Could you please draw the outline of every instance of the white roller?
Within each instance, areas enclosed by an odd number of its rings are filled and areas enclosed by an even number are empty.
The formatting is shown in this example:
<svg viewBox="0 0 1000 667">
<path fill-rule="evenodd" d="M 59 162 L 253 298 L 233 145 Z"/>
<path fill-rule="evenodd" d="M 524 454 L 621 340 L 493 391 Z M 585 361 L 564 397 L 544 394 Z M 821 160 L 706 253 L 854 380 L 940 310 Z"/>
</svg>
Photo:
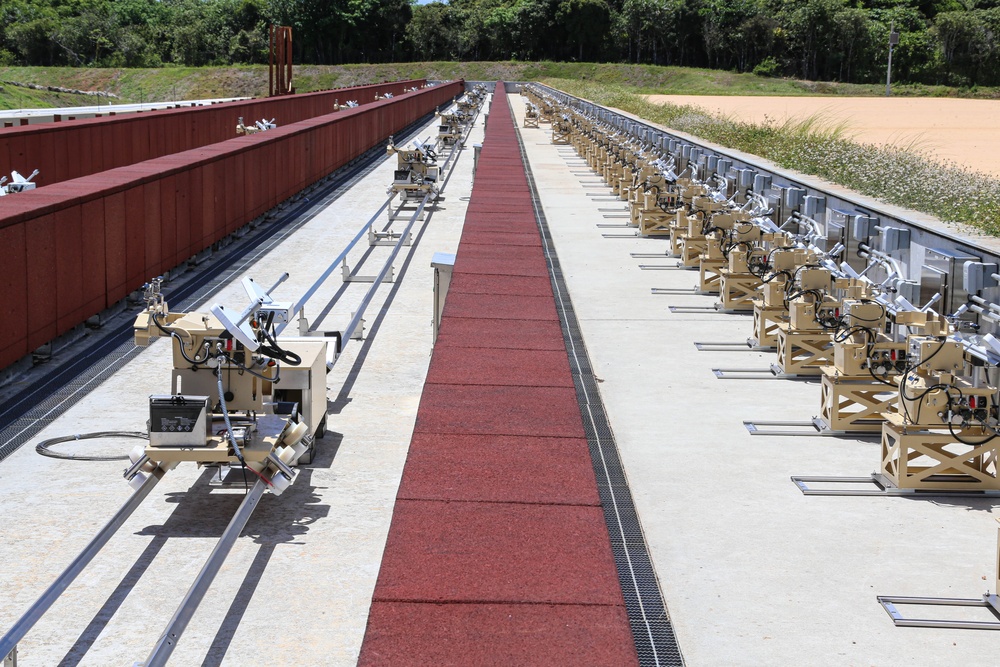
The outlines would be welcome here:
<svg viewBox="0 0 1000 667">
<path fill-rule="evenodd" d="M 291 481 L 284 473 L 280 472 L 275 472 L 271 479 L 271 485 L 270 490 L 274 495 L 279 496 L 287 489 L 291 482 Z"/>
<path fill-rule="evenodd" d="M 295 447 L 305 436 L 308 432 L 308 427 L 304 422 L 300 422 L 289 429 L 283 439 L 284 444 L 289 447 Z"/>
<path fill-rule="evenodd" d="M 134 490 L 138 490 L 148 478 L 147 474 L 143 472 L 137 472 L 132 478 L 128 480 L 129 486 Z"/>
<path fill-rule="evenodd" d="M 145 454 L 145 445 L 140 444 L 132 448 L 129 453 L 129 459 L 132 464 L 134 464 L 142 458 Z"/>
<path fill-rule="evenodd" d="M 294 462 L 294 452 L 293 448 L 289 447 L 280 447 L 276 452 L 277 458 L 287 465 L 292 465 Z"/>
</svg>

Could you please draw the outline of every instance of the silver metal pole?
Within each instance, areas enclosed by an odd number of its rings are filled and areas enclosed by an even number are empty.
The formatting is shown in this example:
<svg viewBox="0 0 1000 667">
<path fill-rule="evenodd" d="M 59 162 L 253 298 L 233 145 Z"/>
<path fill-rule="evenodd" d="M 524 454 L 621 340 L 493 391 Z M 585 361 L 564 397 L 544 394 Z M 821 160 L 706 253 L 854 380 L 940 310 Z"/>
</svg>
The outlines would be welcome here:
<svg viewBox="0 0 1000 667">
<path fill-rule="evenodd" d="M 295 303 L 287 321 L 280 324 L 276 329 L 276 334 L 280 334 L 289 324 L 295 315 L 299 313 L 304 305 L 316 292 L 320 287 L 340 265 L 349 252 L 368 231 L 378 218 L 389 206 L 393 198 L 391 196 L 361 228 L 357 234 L 333 261 L 328 268 L 300 299 Z"/>
<path fill-rule="evenodd" d="M 887 97 L 891 95 L 891 68 L 893 47 L 899 42 L 899 36 L 894 29 L 894 20 L 890 25 L 889 48 L 886 84 L 886 95 Z"/>
<path fill-rule="evenodd" d="M 887 70 L 886 87 L 885 94 L 887 97 L 891 95 L 891 74 L 892 52 L 893 48 L 890 43 L 889 49 Z"/>
<path fill-rule="evenodd" d="M 269 295 L 281 284 L 288 279 L 290 274 L 288 272 L 284 272 L 279 278 L 270 288 L 265 291 Z"/>
<path fill-rule="evenodd" d="M 266 489 L 263 479 L 258 479 L 255 485 L 246 496 L 228 525 L 212 553 L 188 591 L 185 597 L 147 658 L 141 665 L 145 667 L 163 667 L 167 662 L 188 623 L 193 616 L 204 596 Z"/>
<path fill-rule="evenodd" d="M 451 161 L 457 153 L 459 148 L 464 142 L 468 137 L 469 132 L 466 135 L 452 145 L 451 150 L 441 165 L 441 172 L 445 171 Z"/>
<path fill-rule="evenodd" d="M 342 351 L 351 339 L 375 293 L 391 268 L 392 264 L 410 233 L 413 226 L 422 213 L 429 200 L 430 195 L 425 195 L 419 206 L 411 217 L 405 229 L 400 235 L 388 259 L 358 306 L 354 316 L 345 329 L 342 335 Z M 452 148 L 452 153 L 447 160 L 457 151 L 458 142 Z"/>
<path fill-rule="evenodd" d="M 13 626 L 0 640 L 0 658 L 7 656 L 27 633 L 106 544 L 142 502 L 166 472 L 158 466 L 132 494 L 127 501 L 31 607 L 17 620 Z"/>
<path fill-rule="evenodd" d="M 416 221 L 420 216 L 431 195 L 427 194 L 410 219 L 405 229 L 400 235 L 388 259 L 359 305 L 355 314 L 342 335 L 342 345 L 345 347 L 359 324 L 367 307 L 373 298 L 375 293 L 387 274 Z"/>
</svg>

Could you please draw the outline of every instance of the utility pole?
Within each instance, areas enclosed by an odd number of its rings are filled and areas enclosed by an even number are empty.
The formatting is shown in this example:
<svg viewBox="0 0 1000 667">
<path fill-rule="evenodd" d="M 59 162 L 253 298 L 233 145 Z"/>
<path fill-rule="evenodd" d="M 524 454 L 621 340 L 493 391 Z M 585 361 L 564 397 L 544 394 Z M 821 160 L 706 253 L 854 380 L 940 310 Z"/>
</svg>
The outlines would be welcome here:
<svg viewBox="0 0 1000 667">
<path fill-rule="evenodd" d="M 890 27 L 888 60 L 886 84 L 886 90 L 885 94 L 887 97 L 891 95 L 891 77 L 892 57 L 893 47 L 899 44 L 899 33 L 894 30 L 894 20 Z"/>
</svg>

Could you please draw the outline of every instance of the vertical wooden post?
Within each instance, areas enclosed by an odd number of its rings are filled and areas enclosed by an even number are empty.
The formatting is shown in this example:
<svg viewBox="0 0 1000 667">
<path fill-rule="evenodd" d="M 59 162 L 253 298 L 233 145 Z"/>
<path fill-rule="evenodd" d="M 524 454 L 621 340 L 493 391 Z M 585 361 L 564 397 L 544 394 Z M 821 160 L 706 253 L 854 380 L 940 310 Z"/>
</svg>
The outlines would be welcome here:
<svg viewBox="0 0 1000 667">
<path fill-rule="evenodd" d="M 275 34 L 276 26 L 272 24 L 269 27 L 269 97 L 275 96 L 274 76 L 275 64 Z"/>
<path fill-rule="evenodd" d="M 279 26 L 271 25 L 269 31 L 269 96 L 271 97 L 295 93 L 292 84 L 292 35 L 291 28 L 287 26 Z"/>
</svg>

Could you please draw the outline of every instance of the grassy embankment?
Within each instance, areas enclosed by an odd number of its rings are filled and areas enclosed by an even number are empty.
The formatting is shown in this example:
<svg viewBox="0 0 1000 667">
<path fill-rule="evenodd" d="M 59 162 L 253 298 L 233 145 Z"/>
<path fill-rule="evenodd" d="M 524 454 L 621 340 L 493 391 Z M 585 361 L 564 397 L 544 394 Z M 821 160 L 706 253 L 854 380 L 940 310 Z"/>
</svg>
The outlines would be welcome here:
<svg viewBox="0 0 1000 667">
<path fill-rule="evenodd" d="M 949 163 L 942 163 L 915 145 L 886 147 L 854 143 L 842 127 L 831 127 L 814 118 L 803 122 L 755 124 L 709 115 L 699 108 L 649 104 L 641 94 L 768 95 L 829 95 L 878 96 L 885 93 L 882 85 L 863 85 L 762 78 L 749 74 L 686 68 L 604 64 L 533 62 L 477 62 L 471 63 L 427 62 L 423 63 L 328 66 L 297 66 L 294 81 L 299 92 L 410 78 L 486 80 L 541 80 L 599 103 L 616 107 L 718 144 L 760 155 L 786 168 L 812 174 L 882 200 L 934 215 L 945 221 L 966 224 L 990 234 L 1000 235 L 1000 181 Z M 13 81 L 113 93 L 122 102 L 156 101 L 238 96 L 260 96 L 266 94 L 268 72 L 265 66 L 201 68 L 167 67 L 156 69 L 0 68 L 0 81 Z M 0 84 L 0 108 L 93 105 L 95 97 L 47 92 Z M 941 87 L 896 85 L 894 95 L 931 96 L 971 96 L 971 92 Z M 976 89 L 975 97 L 1000 98 L 1000 89 Z"/>
<path fill-rule="evenodd" d="M 326 66 L 296 66 L 295 84 L 299 92 L 409 78 L 487 80 L 537 80 L 546 78 L 575 80 L 610 85 L 625 85 L 639 93 L 728 95 L 833 95 L 876 96 L 884 94 L 884 87 L 878 84 L 866 85 L 765 78 L 723 71 L 688 68 L 609 64 L 534 62 L 420 62 L 391 64 Z M 158 101 L 219 97 L 258 96 L 266 94 L 269 73 L 265 65 L 202 68 L 170 67 L 151 69 L 124 69 L 9 67 L 0 68 L 0 80 L 113 93 L 123 102 Z M 93 97 L 59 95 L 4 85 L 0 95 L 0 108 L 20 108 L 28 106 L 64 106 L 93 103 Z M 943 87 L 896 85 L 893 94 L 923 96 L 970 96 L 971 92 Z M 999 89 L 976 89 L 976 97 L 1000 98 Z"/>
</svg>

